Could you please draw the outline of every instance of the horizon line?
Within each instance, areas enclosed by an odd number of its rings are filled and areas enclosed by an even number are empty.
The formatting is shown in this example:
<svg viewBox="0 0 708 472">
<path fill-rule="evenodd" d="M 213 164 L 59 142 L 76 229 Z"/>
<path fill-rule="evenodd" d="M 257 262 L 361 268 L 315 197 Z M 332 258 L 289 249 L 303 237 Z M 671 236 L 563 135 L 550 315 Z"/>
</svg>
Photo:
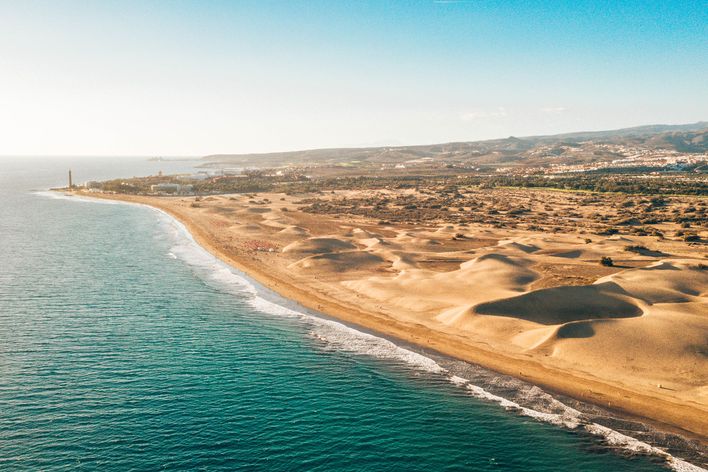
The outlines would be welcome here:
<svg viewBox="0 0 708 472">
<path fill-rule="evenodd" d="M 407 144 L 343 146 L 337 147 L 313 147 L 285 150 L 250 152 L 215 152 L 203 154 L 166 154 L 160 155 L 156 153 L 144 154 L 93 154 L 87 153 L 73 154 L 69 153 L 53 154 L 0 154 L 0 158 L 35 158 L 39 157 L 60 158 L 72 157 L 77 158 L 141 158 L 198 159 L 218 155 L 251 155 L 314 151 L 320 150 L 355 149 L 398 148 L 463 143 L 473 143 L 514 138 L 519 139 L 525 139 L 557 136 L 571 134 L 620 131 L 653 126 L 687 126 L 704 124 L 708 129 L 708 119 L 690 122 L 672 123 L 657 123 L 643 124 L 610 129 L 588 129 L 576 131 L 562 132 L 551 134 L 547 134 L 516 136 L 512 134 L 508 136 L 465 141 L 461 140 Z"/>
</svg>

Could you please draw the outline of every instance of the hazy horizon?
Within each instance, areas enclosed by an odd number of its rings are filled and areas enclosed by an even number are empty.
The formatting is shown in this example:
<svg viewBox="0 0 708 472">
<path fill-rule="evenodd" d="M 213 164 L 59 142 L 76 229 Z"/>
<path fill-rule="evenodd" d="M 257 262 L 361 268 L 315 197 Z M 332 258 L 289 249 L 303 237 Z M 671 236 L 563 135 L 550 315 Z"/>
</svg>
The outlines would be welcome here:
<svg viewBox="0 0 708 472">
<path fill-rule="evenodd" d="M 333 146 L 325 148 L 301 148 L 295 149 L 273 150 L 240 153 L 227 151 L 212 153 L 204 153 L 188 155 L 184 154 L 162 154 L 158 153 L 150 154 L 97 154 L 93 153 L 73 154 L 0 154 L 0 158 L 30 157 L 45 158 L 58 158 L 75 157 L 82 158 L 86 157 L 105 158 L 147 158 L 180 159 L 188 160 L 191 159 L 199 159 L 210 155 L 227 154 L 258 154 L 281 153 L 304 151 L 322 149 L 336 149 L 378 147 L 410 147 L 440 144 L 445 144 L 449 142 L 470 142 L 503 139 L 512 137 L 521 139 L 534 137 L 543 135 L 530 136 L 532 135 L 520 136 L 508 135 L 510 136 L 500 136 L 488 138 L 483 138 L 479 140 L 470 140 L 439 142 L 384 144 L 376 144 L 357 146 Z M 649 123 L 626 127 L 630 128 L 646 126 L 671 126 L 690 125 L 696 123 L 704 123 L 708 120 L 699 120 L 692 123 Z M 575 133 L 613 131 L 609 129 L 587 129 L 583 130 L 572 130 L 568 133 Z M 563 133 L 549 133 L 548 136 L 552 136 L 558 134 L 565 134 Z"/>
<path fill-rule="evenodd" d="M 363 2 L 95 2 L 0 2 L 0 60 L 6 73 L 0 77 L 0 156 L 200 156 L 219 153 L 281 152 L 307 149 L 428 144 L 623 128 L 643 125 L 691 123 L 706 119 L 708 96 L 703 87 L 708 67 L 706 60 L 706 10 L 698 1 L 651 5 L 640 2 L 586 2 L 562 3 L 431 1 L 397 3 Z"/>
</svg>

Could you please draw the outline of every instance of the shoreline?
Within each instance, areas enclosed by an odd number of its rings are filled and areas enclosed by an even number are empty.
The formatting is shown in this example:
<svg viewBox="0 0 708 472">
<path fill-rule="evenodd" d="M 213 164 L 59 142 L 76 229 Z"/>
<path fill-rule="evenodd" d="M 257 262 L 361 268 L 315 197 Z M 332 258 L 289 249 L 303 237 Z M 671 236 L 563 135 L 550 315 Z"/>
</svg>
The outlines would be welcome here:
<svg viewBox="0 0 708 472">
<path fill-rule="evenodd" d="M 113 200 L 144 205 L 164 212 L 182 224 L 197 244 L 218 259 L 246 274 L 264 287 L 287 299 L 332 318 L 375 333 L 385 338 L 396 340 L 455 359 L 480 366 L 543 388 L 550 392 L 566 396 L 638 419 L 660 429 L 693 439 L 704 445 L 708 444 L 708 419 L 701 408 L 634 391 L 621 386 L 611 385 L 598 379 L 542 365 L 538 361 L 523 359 L 471 345 L 446 333 L 436 332 L 420 325 L 414 325 L 380 314 L 364 311 L 358 307 L 323 297 L 320 293 L 297 286 L 278 274 L 248 257 L 235 257 L 198 225 L 191 222 L 189 218 L 156 199 L 125 195 L 103 195 L 75 193 L 83 197 Z"/>
</svg>

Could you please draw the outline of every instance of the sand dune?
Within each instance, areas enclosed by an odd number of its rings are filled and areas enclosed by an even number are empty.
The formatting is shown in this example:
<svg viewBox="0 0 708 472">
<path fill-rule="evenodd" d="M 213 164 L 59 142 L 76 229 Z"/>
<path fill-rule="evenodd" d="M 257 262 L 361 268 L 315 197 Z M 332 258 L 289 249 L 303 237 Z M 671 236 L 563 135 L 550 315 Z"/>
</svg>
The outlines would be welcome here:
<svg viewBox="0 0 708 472">
<path fill-rule="evenodd" d="M 319 271 L 336 272 L 338 273 L 365 270 L 375 270 L 383 267 L 385 260 L 377 255 L 362 251 L 347 251 L 343 252 L 320 254 L 307 257 L 287 266 L 292 269 L 302 269 Z"/>
<path fill-rule="evenodd" d="M 349 237 L 356 239 L 370 239 L 374 238 L 378 239 L 383 237 L 381 234 L 369 231 L 359 228 L 353 228 L 355 229 L 345 234 Z"/>
<path fill-rule="evenodd" d="M 435 230 L 436 233 L 440 233 L 447 234 L 454 233 L 457 231 L 457 227 L 453 225 L 444 225 L 439 228 L 440 229 Z"/>
<path fill-rule="evenodd" d="M 402 308 L 422 312 L 443 308 L 452 304 L 469 304 L 479 300 L 500 297 L 521 292 L 525 286 L 536 278 L 536 274 L 525 267 L 525 261 L 514 259 L 503 255 L 491 254 L 463 263 L 458 270 L 442 273 L 438 273 L 421 269 L 411 269 L 400 272 L 396 277 L 374 277 L 345 282 L 347 287 L 369 297 L 396 305 Z"/>
<path fill-rule="evenodd" d="M 453 272 L 444 277 L 447 281 L 460 283 L 468 285 L 472 291 L 479 291 L 479 287 L 488 290 L 486 297 L 495 298 L 502 295 L 506 292 L 518 292 L 535 280 L 538 276 L 534 271 L 528 268 L 530 262 L 526 259 L 498 254 L 490 253 L 461 264 L 459 271 Z"/>
<path fill-rule="evenodd" d="M 251 213 L 262 214 L 271 212 L 273 210 L 269 207 L 252 207 L 242 211 Z"/>
<path fill-rule="evenodd" d="M 304 237 L 309 236 L 311 232 L 305 228 L 298 226 L 290 225 L 278 232 L 283 235 L 288 235 Z"/>
<path fill-rule="evenodd" d="M 283 249 L 283 253 L 321 254 L 339 251 L 356 249 L 355 245 L 343 239 L 332 237 L 318 237 L 316 238 L 309 238 L 301 241 L 297 241 L 290 244 Z"/>
<path fill-rule="evenodd" d="M 395 240 L 405 245 L 423 248 L 429 247 L 442 246 L 443 243 L 435 239 L 423 238 L 407 236 L 400 236 Z"/>
<path fill-rule="evenodd" d="M 402 248 L 399 244 L 393 243 L 381 238 L 374 237 L 367 239 L 358 239 L 355 241 L 359 244 L 364 246 L 367 250 L 371 251 L 375 251 L 379 250 L 384 251 L 389 251 Z"/>
<path fill-rule="evenodd" d="M 576 259 L 582 257 L 588 258 L 588 251 L 583 251 L 576 249 L 571 249 L 569 250 L 560 250 L 544 251 L 544 254 L 554 257 L 558 257 L 572 259 Z"/>
<path fill-rule="evenodd" d="M 278 229 L 283 229 L 287 228 L 292 225 L 288 224 L 288 222 L 281 218 L 270 218 L 262 220 L 264 221 L 260 224 L 262 224 L 265 226 Z"/>
<path fill-rule="evenodd" d="M 401 251 L 392 251 L 390 252 L 392 259 L 392 268 L 400 272 L 407 270 L 413 269 L 418 267 L 417 261 L 415 256 L 409 252 Z"/>
<path fill-rule="evenodd" d="M 571 286 L 542 289 L 514 297 L 478 304 L 473 308 L 473 312 L 477 314 L 518 318 L 546 325 L 567 323 L 573 321 L 609 318 L 621 318 L 641 316 L 643 312 L 640 307 L 630 301 L 627 293 L 618 285 L 612 282 L 585 286 Z"/>
<path fill-rule="evenodd" d="M 532 244 L 525 244 L 519 241 L 515 240 L 511 240 L 499 243 L 500 248 L 507 250 L 513 250 L 528 254 L 533 253 L 540 250 L 539 246 Z"/>
<path fill-rule="evenodd" d="M 233 231 L 251 233 L 259 233 L 263 231 L 263 228 L 257 224 L 237 224 L 229 226 L 229 229 Z"/>
<path fill-rule="evenodd" d="M 678 303 L 690 301 L 697 297 L 705 297 L 708 286 L 708 270 L 700 269 L 698 263 L 694 261 L 680 260 L 676 261 L 661 261 L 647 267 L 617 273 L 602 279 L 597 282 L 611 281 L 616 283 L 633 296 L 651 304 L 662 303 Z"/>
</svg>

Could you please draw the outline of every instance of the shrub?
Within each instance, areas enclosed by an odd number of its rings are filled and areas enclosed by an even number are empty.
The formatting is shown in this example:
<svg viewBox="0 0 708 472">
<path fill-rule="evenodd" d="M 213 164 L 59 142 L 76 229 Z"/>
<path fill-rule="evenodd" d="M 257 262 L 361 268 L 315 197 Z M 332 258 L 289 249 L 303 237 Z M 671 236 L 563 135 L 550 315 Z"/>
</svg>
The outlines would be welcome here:
<svg viewBox="0 0 708 472">
<path fill-rule="evenodd" d="M 660 197 L 653 197 L 650 201 L 650 203 L 651 205 L 656 207 L 660 206 L 664 206 L 667 204 L 667 200 L 664 199 Z"/>
<path fill-rule="evenodd" d="M 615 228 L 610 227 L 596 234 L 606 236 L 617 234 L 619 233 L 619 230 Z"/>
<path fill-rule="evenodd" d="M 640 254 L 645 251 L 649 251 L 650 250 L 646 247 L 641 245 L 627 245 L 629 246 L 625 246 L 624 250 L 628 252 L 640 253 Z"/>
<path fill-rule="evenodd" d="M 605 256 L 603 256 L 600 260 L 600 265 L 610 267 L 614 266 L 614 263 L 611 257 Z"/>
</svg>

